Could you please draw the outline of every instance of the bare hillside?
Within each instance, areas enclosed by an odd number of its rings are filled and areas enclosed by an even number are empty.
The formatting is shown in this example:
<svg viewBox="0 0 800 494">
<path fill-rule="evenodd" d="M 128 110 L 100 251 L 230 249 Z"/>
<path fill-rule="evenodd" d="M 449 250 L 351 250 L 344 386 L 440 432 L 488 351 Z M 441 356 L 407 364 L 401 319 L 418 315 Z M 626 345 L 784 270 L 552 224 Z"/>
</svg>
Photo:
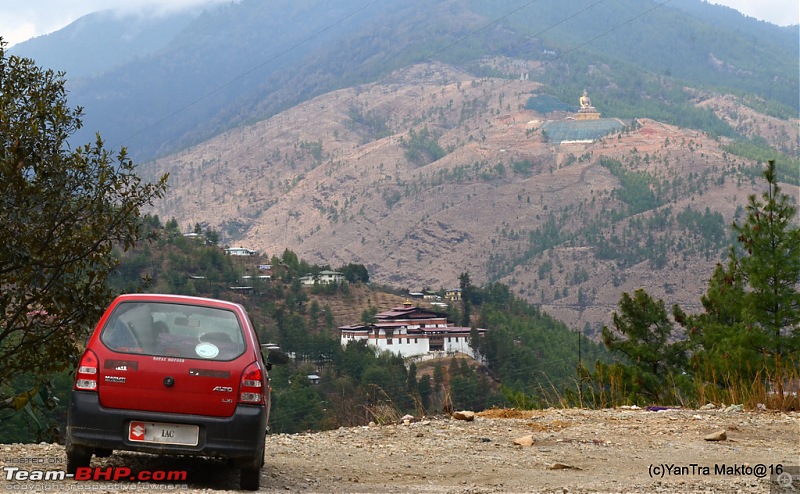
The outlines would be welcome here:
<svg viewBox="0 0 800 494">
<path fill-rule="evenodd" d="M 175 217 L 181 225 L 201 224 L 221 231 L 225 242 L 277 255 L 288 247 L 306 260 L 335 266 L 352 262 L 366 265 L 374 282 L 411 289 L 457 287 L 459 273 L 468 272 L 476 284 L 497 280 L 575 327 L 597 328 L 608 322 L 622 291 L 644 288 L 670 303 L 681 303 L 693 311 L 715 264 L 725 249 L 725 238 L 710 244 L 691 222 L 677 220 L 679 214 L 718 212 L 714 219 L 726 229 L 761 183 L 746 172 L 757 164 L 726 153 L 720 143 L 694 130 L 677 128 L 646 119 L 628 122 L 628 130 L 594 142 L 557 145 L 549 141 L 540 124 L 569 115 L 540 115 L 524 107 L 537 82 L 508 78 L 478 78 L 433 62 L 404 70 L 378 83 L 340 90 L 314 99 L 267 120 L 231 132 L 147 166 L 148 173 L 170 172 L 170 192 L 154 211 L 163 218 Z M 622 198 L 620 172 L 649 182 L 654 204 L 633 213 Z M 764 126 L 749 125 L 753 132 L 773 128 L 773 139 L 792 131 L 792 125 L 766 121 Z M 606 159 L 621 163 L 625 171 L 612 171 Z M 517 71 L 511 60 L 493 65 Z M 797 196 L 798 188 L 786 185 L 786 191 Z M 750 112 L 752 122 L 765 120 Z"/>
<path fill-rule="evenodd" d="M 311 300 L 317 300 L 320 306 L 329 306 L 334 319 L 338 325 L 358 324 L 361 320 L 363 312 L 370 308 L 376 308 L 380 311 L 385 311 L 397 306 L 402 305 L 406 298 L 370 288 L 362 285 L 353 285 L 349 288 L 347 296 L 340 293 L 334 296 L 319 297 L 312 294 L 308 295 Z"/>
</svg>

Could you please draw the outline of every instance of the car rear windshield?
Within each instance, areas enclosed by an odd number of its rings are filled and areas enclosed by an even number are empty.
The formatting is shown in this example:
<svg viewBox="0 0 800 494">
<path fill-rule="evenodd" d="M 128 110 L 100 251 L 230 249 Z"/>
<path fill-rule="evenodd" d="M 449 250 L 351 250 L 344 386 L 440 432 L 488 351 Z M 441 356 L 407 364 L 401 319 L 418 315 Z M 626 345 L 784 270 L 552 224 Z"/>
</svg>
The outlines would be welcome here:
<svg viewBox="0 0 800 494">
<path fill-rule="evenodd" d="M 101 341 L 111 350 L 123 353 L 136 353 L 159 356 L 209 360 L 231 360 L 242 354 L 245 348 L 242 326 L 233 311 L 211 307 L 157 302 L 125 302 L 118 305 L 104 327 L 101 336 Z"/>
</svg>

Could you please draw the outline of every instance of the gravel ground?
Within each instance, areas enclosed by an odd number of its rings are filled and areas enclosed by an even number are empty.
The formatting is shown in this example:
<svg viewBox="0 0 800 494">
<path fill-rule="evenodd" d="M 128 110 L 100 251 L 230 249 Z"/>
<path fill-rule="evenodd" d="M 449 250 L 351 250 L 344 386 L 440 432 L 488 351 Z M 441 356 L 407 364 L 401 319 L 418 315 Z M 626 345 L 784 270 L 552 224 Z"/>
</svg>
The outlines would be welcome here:
<svg viewBox="0 0 800 494">
<path fill-rule="evenodd" d="M 343 493 L 456 493 L 461 494 L 531 492 L 556 493 L 669 493 L 676 492 L 735 493 L 800 491 L 800 414 L 795 412 L 700 410 L 666 410 L 656 412 L 630 408 L 601 410 L 555 409 L 540 411 L 492 411 L 476 414 L 472 422 L 445 417 L 416 420 L 400 424 L 358 427 L 315 433 L 270 435 L 267 439 L 267 462 L 262 471 L 261 488 L 262 492 Z M 136 471 L 187 471 L 186 482 L 145 483 L 94 481 L 26 481 L 10 477 L 8 466 L 20 468 L 14 473 L 64 469 L 64 447 L 53 444 L 25 445 L 0 445 L 1 490 L 13 492 L 175 492 L 188 493 L 236 491 L 239 476 L 221 461 L 118 453 L 108 458 L 94 458 L 92 465 L 126 467 Z M 778 484 L 770 482 L 770 469 L 788 469 L 795 474 L 794 484 L 781 491 Z M 725 439 L 712 441 L 705 438 L 723 431 Z M 760 464 L 765 466 L 766 477 L 760 476 Z"/>
</svg>

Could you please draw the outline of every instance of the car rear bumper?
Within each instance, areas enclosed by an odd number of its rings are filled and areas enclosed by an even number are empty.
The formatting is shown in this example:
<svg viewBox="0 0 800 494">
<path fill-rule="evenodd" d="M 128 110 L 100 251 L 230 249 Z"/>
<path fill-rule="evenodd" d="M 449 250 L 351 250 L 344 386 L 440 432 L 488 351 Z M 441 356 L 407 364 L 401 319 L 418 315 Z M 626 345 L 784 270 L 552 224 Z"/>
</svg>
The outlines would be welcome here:
<svg viewBox="0 0 800 494">
<path fill-rule="evenodd" d="M 239 405 L 231 417 L 213 417 L 197 415 L 158 413 L 102 407 L 96 392 L 72 391 L 69 405 L 66 432 L 69 446 L 96 449 L 136 451 L 147 453 L 204 456 L 232 459 L 246 466 L 262 466 L 252 464 L 254 459 L 260 460 L 264 448 L 267 420 L 264 407 Z M 187 424 L 199 426 L 198 446 L 175 445 L 135 442 L 128 439 L 129 422 L 133 421 Z"/>
</svg>

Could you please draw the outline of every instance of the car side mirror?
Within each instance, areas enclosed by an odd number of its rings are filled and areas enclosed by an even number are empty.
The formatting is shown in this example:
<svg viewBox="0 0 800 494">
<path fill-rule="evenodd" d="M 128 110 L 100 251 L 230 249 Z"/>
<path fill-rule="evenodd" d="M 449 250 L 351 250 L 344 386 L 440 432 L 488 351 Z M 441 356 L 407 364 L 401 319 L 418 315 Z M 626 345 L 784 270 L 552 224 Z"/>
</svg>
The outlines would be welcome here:
<svg viewBox="0 0 800 494">
<path fill-rule="evenodd" d="M 261 345 L 262 356 L 267 366 L 267 370 L 270 370 L 273 365 L 285 364 L 289 362 L 289 357 L 276 345 L 267 343 Z"/>
</svg>

